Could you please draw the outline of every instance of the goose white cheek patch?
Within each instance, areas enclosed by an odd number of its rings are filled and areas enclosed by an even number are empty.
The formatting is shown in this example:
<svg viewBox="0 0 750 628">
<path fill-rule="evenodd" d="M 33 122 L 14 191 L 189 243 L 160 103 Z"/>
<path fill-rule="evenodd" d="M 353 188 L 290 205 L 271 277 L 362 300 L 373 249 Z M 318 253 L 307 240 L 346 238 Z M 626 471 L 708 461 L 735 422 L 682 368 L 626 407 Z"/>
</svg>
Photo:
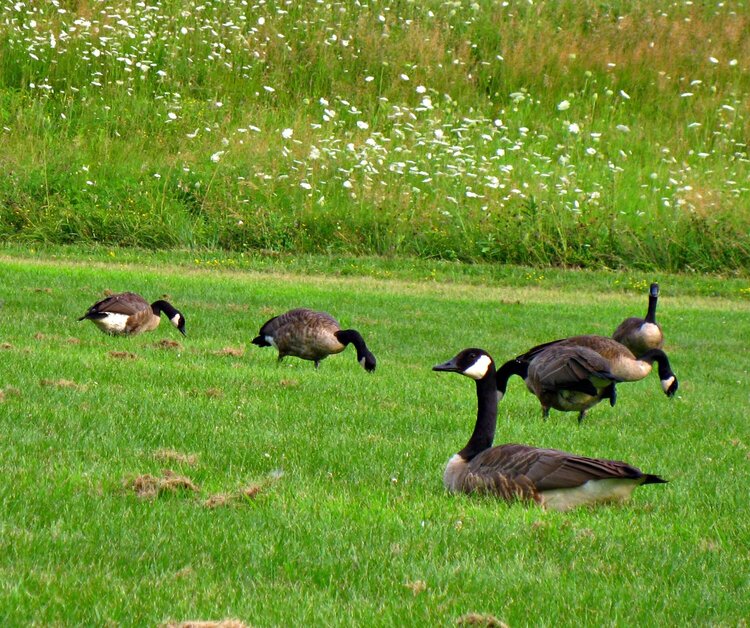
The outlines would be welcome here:
<svg viewBox="0 0 750 628">
<path fill-rule="evenodd" d="M 463 374 L 476 380 L 480 380 L 486 375 L 492 360 L 486 355 L 482 355 L 469 367 L 463 371 Z"/>
<path fill-rule="evenodd" d="M 268 335 L 269 336 L 265 336 L 265 339 L 272 347 L 277 348 L 277 346 L 272 336 Z"/>
<path fill-rule="evenodd" d="M 178 327 L 180 322 L 180 316 L 181 315 L 177 314 L 171 318 L 170 321 L 175 327 Z"/>
<path fill-rule="evenodd" d="M 669 389 L 675 380 L 675 376 L 672 376 L 667 379 L 663 380 L 661 380 L 662 387 L 664 392 L 668 392 Z"/>
</svg>

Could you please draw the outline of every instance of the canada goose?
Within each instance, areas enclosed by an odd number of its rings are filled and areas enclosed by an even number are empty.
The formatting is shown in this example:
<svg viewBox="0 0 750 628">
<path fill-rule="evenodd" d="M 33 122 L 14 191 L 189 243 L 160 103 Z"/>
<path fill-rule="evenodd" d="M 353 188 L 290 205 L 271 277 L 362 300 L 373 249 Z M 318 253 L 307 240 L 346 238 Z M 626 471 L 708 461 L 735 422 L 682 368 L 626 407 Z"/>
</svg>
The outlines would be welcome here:
<svg viewBox="0 0 750 628">
<path fill-rule="evenodd" d="M 610 372 L 621 381 L 626 382 L 638 381 L 644 378 L 651 372 L 653 363 L 657 363 L 659 376 L 664 393 L 669 397 L 673 396 L 678 388 L 678 381 L 672 370 L 666 353 L 660 349 L 652 349 L 637 358 L 629 349 L 612 338 L 595 335 L 580 335 L 557 340 L 539 345 L 531 349 L 517 359 L 529 362 L 537 355 L 551 347 L 577 346 L 591 349 L 603 357 L 609 362 Z"/>
<path fill-rule="evenodd" d="M 659 293 L 659 283 L 652 283 L 650 287 L 648 310 L 645 318 L 631 317 L 624 320 L 617 328 L 613 334 L 613 339 L 626 346 L 638 358 L 651 349 L 662 349 L 664 344 L 664 336 L 661 327 L 656 321 L 655 315 Z"/>
<path fill-rule="evenodd" d="M 444 473 L 444 485 L 451 492 L 481 492 L 494 494 L 508 501 L 519 500 L 534 501 L 544 507 L 562 511 L 578 506 L 627 499 L 638 485 L 667 482 L 658 476 L 643 473 L 638 469 L 624 462 L 578 456 L 561 451 L 516 444 L 508 444 L 492 447 L 496 428 L 498 392 L 496 387 L 495 366 L 491 356 L 481 349 L 471 348 L 463 351 L 447 362 L 434 366 L 433 370 L 459 373 L 475 380 L 478 400 L 477 421 L 467 445 L 450 459 Z"/>
<path fill-rule="evenodd" d="M 160 315 L 163 311 L 171 322 L 185 336 L 185 316 L 165 300 L 158 300 L 150 304 L 141 296 L 132 292 L 125 292 L 111 295 L 91 306 L 85 314 L 77 320 L 81 321 L 85 319 L 90 320 L 103 332 L 113 335 L 133 335 L 154 330 L 160 323 Z"/>
<path fill-rule="evenodd" d="M 353 329 L 341 330 L 339 323 L 328 313 L 302 308 L 298 308 L 272 318 L 262 326 L 257 337 L 251 343 L 261 347 L 272 346 L 278 349 L 278 361 L 289 355 L 313 361 L 317 369 L 320 361 L 329 355 L 342 352 L 349 343 L 356 347 L 358 361 L 366 371 L 371 372 L 376 368 L 376 357 L 369 351 L 360 333 Z"/>
<path fill-rule="evenodd" d="M 512 375 L 517 375 L 524 379 L 528 389 L 540 400 L 543 411 L 543 418 L 547 419 L 551 407 L 563 411 L 579 411 L 578 422 L 582 422 L 588 409 L 607 398 L 614 407 L 616 400 L 615 384 L 622 380 L 611 373 L 608 361 L 596 352 L 586 347 L 566 346 L 560 347 L 553 345 L 535 355 L 530 359 L 520 356 L 503 364 L 495 373 L 496 383 L 500 399 L 505 394 L 508 378 Z"/>
</svg>

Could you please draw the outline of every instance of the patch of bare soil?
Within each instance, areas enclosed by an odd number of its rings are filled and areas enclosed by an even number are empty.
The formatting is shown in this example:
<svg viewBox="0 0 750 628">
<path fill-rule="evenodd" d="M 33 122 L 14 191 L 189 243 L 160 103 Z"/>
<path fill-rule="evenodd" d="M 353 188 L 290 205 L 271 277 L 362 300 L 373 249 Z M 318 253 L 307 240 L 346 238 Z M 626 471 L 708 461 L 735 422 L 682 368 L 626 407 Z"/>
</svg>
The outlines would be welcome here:
<svg viewBox="0 0 750 628">
<path fill-rule="evenodd" d="M 165 469 L 162 476 L 160 477 L 149 474 L 140 475 L 133 478 L 124 480 L 123 485 L 128 489 L 132 490 L 140 497 L 146 499 L 154 498 L 164 492 L 175 492 L 179 490 L 186 490 L 196 492 L 200 489 L 191 479 L 185 476 L 181 476 L 169 469 Z"/>
<path fill-rule="evenodd" d="M 13 349 L 13 345 L 12 344 L 7 342 L 2 342 L 4 343 L 0 344 L 0 349 L 7 350 Z"/>
</svg>

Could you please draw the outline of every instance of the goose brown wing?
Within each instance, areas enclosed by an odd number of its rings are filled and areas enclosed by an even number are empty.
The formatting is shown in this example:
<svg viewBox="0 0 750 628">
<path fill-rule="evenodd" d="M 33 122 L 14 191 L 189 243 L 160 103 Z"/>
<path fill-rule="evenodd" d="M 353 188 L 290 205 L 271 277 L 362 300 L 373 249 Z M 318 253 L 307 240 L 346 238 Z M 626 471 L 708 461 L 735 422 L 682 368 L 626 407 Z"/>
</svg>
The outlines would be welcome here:
<svg viewBox="0 0 750 628">
<path fill-rule="evenodd" d="M 529 367 L 529 376 L 533 379 L 537 379 L 544 390 L 578 390 L 588 394 L 597 395 L 597 389 L 590 381 L 591 377 L 612 381 L 620 381 L 610 371 L 609 362 L 593 350 L 583 347 L 568 347 L 560 345 L 543 351 L 533 359 Z"/>
<path fill-rule="evenodd" d="M 138 294 L 131 292 L 126 292 L 112 295 L 94 304 L 89 310 L 87 314 L 97 314 L 107 312 L 127 315 L 131 315 L 141 311 L 150 309 L 149 303 Z"/>
<path fill-rule="evenodd" d="M 503 476 L 506 480 L 519 485 L 531 485 L 538 491 L 577 487 L 590 480 L 611 479 L 637 479 L 643 475 L 639 470 L 623 462 L 578 456 L 557 450 L 536 448 L 523 445 L 510 444 L 500 446 L 487 450 L 469 462 L 470 473 L 488 478 L 492 476 Z"/>
</svg>

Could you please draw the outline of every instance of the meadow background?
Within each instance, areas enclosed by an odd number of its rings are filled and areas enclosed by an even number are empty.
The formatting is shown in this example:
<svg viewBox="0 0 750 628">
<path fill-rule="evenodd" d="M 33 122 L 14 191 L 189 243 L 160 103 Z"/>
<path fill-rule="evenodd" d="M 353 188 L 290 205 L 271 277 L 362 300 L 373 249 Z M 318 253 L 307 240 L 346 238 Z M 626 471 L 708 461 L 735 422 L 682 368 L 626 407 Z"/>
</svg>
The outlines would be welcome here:
<svg viewBox="0 0 750 628">
<path fill-rule="evenodd" d="M 750 199 L 748 141 L 750 134 L 750 16 L 745 2 L 467 1 L 300 2 L 235 0 L 215 1 L 21 0 L 0 5 L 0 239 L 16 241 L 91 242 L 152 248 L 201 247 L 278 252 L 388 255 L 545 265 L 731 272 L 747 268 L 750 261 Z"/>
</svg>

